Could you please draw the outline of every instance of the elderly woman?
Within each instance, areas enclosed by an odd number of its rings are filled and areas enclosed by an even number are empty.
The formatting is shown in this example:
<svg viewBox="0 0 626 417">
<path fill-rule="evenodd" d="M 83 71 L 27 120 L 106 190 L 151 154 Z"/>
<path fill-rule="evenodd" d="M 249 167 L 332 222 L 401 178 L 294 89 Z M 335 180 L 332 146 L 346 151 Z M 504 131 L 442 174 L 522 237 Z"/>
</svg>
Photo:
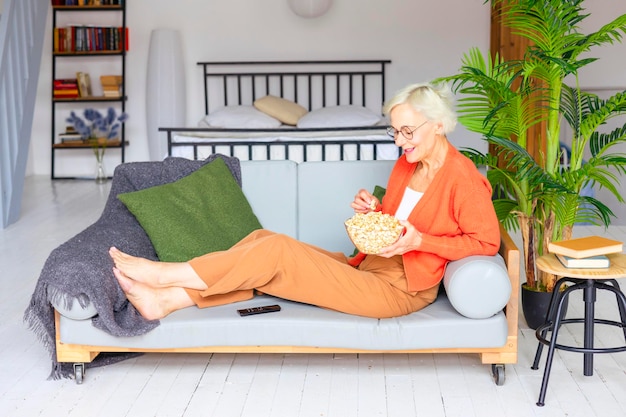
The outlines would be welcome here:
<svg viewBox="0 0 626 417">
<path fill-rule="evenodd" d="M 403 151 L 392 170 L 382 204 L 367 190 L 359 190 L 351 205 L 355 212 L 364 213 L 375 209 L 394 215 L 405 228 L 404 234 L 394 243 L 375 255 L 356 254 L 352 259 L 341 253 L 334 253 L 267 230 L 254 231 L 228 250 L 210 253 L 183 263 L 156 262 L 126 254 L 115 248 L 109 250 L 115 265 L 114 273 L 130 302 L 146 319 L 159 319 L 176 310 L 192 306 L 203 307 L 251 297 L 255 290 L 278 297 L 357 315 L 379 318 L 405 315 L 424 308 L 435 300 L 447 262 L 471 255 L 492 255 L 498 252 L 500 239 L 498 223 L 491 200 L 491 186 L 473 164 L 448 142 L 447 136 L 457 124 L 448 87 L 428 84 L 415 84 L 404 88 L 385 104 L 383 111 L 390 117 L 389 134 Z"/>
</svg>

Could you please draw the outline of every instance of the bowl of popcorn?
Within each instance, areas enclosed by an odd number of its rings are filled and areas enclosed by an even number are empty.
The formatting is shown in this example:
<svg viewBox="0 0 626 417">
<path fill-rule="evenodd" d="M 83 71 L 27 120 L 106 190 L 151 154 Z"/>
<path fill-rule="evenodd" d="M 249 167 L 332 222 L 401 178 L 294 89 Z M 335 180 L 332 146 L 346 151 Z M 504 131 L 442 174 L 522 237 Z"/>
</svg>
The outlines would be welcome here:
<svg viewBox="0 0 626 417">
<path fill-rule="evenodd" d="M 357 213 L 349 219 L 345 221 L 345 226 L 348 234 L 351 240 L 359 251 L 366 254 L 378 254 L 384 248 L 396 242 L 403 231 L 403 227 L 400 223 L 394 216 L 380 212 L 369 212 L 367 213 Z"/>
</svg>

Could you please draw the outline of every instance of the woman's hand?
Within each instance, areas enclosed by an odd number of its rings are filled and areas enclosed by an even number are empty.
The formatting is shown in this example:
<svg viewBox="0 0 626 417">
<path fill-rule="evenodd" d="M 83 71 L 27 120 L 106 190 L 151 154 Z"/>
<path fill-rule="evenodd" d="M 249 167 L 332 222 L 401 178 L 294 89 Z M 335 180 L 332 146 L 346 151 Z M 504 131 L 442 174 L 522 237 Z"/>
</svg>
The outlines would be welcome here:
<svg viewBox="0 0 626 417">
<path fill-rule="evenodd" d="M 379 201 L 368 191 L 362 188 L 356 195 L 353 202 L 351 203 L 351 207 L 354 209 L 355 213 L 367 213 L 375 210 L 379 203 Z"/>
<path fill-rule="evenodd" d="M 387 258 L 406 253 L 413 250 L 417 250 L 420 246 L 422 241 L 422 234 L 409 222 L 405 220 L 401 220 L 400 222 L 404 228 L 404 232 L 398 240 L 394 244 L 382 249 L 378 255 Z"/>
</svg>

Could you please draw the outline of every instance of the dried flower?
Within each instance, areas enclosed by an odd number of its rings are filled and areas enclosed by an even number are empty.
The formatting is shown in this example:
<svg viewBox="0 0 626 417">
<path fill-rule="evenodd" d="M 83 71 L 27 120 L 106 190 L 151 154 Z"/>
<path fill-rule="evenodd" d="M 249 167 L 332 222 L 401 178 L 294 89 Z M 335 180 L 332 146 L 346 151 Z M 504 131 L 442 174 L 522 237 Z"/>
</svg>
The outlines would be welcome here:
<svg viewBox="0 0 626 417">
<path fill-rule="evenodd" d="M 121 125 L 129 118 L 125 112 L 117 116 L 114 108 L 109 107 L 105 116 L 96 110 L 91 108 L 85 109 L 84 114 L 84 119 L 78 116 L 72 111 L 69 118 L 65 121 L 72 124 L 83 139 L 101 138 L 112 139 L 118 136 Z"/>
<path fill-rule="evenodd" d="M 119 135 L 119 130 L 121 126 L 128 118 L 127 113 L 121 113 L 118 117 L 115 108 L 109 107 L 105 115 L 94 109 L 88 108 L 84 110 L 84 119 L 79 116 L 73 111 L 70 113 L 70 117 L 65 120 L 72 125 L 81 136 L 85 142 L 90 143 L 99 162 L 102 159 L 108 140 L 115 138 Z"/>
</svg>

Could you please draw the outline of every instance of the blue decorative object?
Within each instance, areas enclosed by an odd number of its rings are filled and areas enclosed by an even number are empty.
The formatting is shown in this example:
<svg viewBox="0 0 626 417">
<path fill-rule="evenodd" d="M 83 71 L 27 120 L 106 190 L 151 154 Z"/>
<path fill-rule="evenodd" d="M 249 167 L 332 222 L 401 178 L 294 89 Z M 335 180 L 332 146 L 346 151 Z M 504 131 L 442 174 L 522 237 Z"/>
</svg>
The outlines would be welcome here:
<svg viewBox="0 0 626 417">
<path fill-rule="evenodd" d="M 84 119 L 80 117 L 73 111 L 69 114 L 71 116 L 65 120 L 72 125 L 78 134 L 80 134 L 84 142 L 90 144 L 97 161 L 97 165 L 95 178 L 97 183 L 101 183 L 106 182 L 107 178 L 104 168 L 103 161 L 104 154 L 109 140 L 116 138 L 118 136 L 120 127 L 128 118 L 127 114 L 123 113 L 118 116 L 115 109 L 110 107 L 104 115 L 97 110 L 90 108 L 84 110 Z"/>
<path fill-rule="evenodd" d="M 66 121 L 72 125 L 84 140 L 100 138 L 113 139 L 118 135 L 121 124 L 128 119 L 128 115 L 124 112 L 118 117 L 114 108 L 110 107 L 105 116 L 96 110 L 91 108 L 85 109 L 84 114 L 84 119 L 78 116 L 72 111 L 69 118 Z"/>
</svg>

